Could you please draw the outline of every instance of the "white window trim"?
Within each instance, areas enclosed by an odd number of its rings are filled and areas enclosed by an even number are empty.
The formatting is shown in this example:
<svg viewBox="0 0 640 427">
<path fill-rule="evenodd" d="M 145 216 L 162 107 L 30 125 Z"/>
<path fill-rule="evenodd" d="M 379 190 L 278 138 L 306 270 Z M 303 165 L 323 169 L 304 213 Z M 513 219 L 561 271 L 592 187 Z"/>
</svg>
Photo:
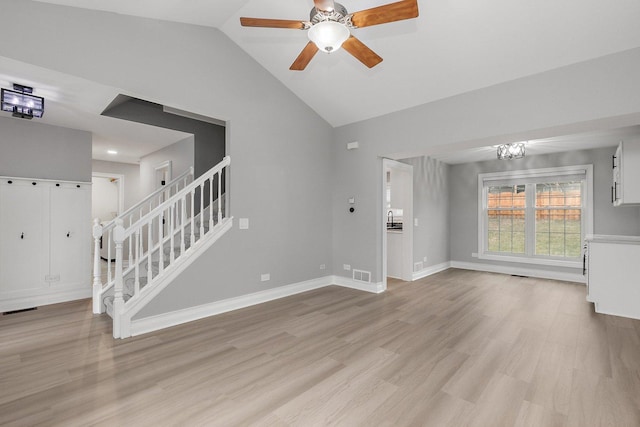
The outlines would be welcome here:
<svg viewBox="0 0 640 427">
<path fill-rule="evenodd" d="M 559 267 L 582 268 L 582 263 L 579 259 L 575 261 L 548 257 L 510 254 L 504 255 L 486 252 L 487 242 L 487 225 L 485 186 L 486 181 L 502 179 L 520 179 L 552 176 L 571 175 L 584 172 L 586 176 L 582 200 L 583 207 L 582 230 L 582 237 L 593 233 L 593 165 L 577 165 L 549 168 L 478 174 L 478 258 L 485 260 L 553 266 Z M 530 239 L 528 235 L 526 242 L 530 245 Z"/>
</svg>

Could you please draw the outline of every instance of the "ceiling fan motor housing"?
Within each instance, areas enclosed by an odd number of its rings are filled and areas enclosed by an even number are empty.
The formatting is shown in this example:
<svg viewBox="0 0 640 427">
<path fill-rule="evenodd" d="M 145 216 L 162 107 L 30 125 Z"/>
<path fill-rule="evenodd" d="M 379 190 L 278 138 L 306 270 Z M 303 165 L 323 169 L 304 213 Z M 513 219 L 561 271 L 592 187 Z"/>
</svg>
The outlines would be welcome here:
<svg viewBox="0 0 640 427">
<path fill-rule="evenodd" d="M 320 10 L 315 7 L 311 9 L 310 16 L 310 21 L 312 25 L 325 21 L 332 21 L 341 23 L 349 27 L 354 27 L 351 23 L 351 15 L 349 15 L 346 8 L 342 5 L 338 3 L 334 3 L 334 7 L 333 11 L 326 11 Z"/>
</svg>

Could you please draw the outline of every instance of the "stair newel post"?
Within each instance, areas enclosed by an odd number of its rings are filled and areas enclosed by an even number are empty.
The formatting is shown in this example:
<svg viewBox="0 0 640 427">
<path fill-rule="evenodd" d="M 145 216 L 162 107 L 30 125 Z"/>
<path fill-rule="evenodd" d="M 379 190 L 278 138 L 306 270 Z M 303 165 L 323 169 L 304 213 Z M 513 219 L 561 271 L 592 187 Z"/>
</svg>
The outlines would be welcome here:
<svg viewBox="0 0 640 427">
<path fill-rule="evenodd" d="M 102 312 L 102 304 L 101 300 L 102 290 L 100 247 L 100 242 L 103 232 L 103 228 L 98 217 L 93 220 L 92 234 L 94 241 L 94 252 L 93 275 L 93 313 L 98 314 Z"/>
<path fill-rule="evenodd" d="M 223 167 L 218 173 L 218 204 L 217 202 L 218 208 L 217 218 L 218 222 L 219 225 L 222 220 L 222 172 L 224 169 Z"/>
<path fill-rule="evenodd" d="M 115 280 L 114 289 L 113 312 L 113 332 L 114 338 L 121 338 L 121 323 L 124 310 L 123 277 L 123 244 L 125 232 L 122 219 L 118 218 L 115 222 L 115 227 L 113 231 L 113 237 L 115 245 Z"/>
</svg>

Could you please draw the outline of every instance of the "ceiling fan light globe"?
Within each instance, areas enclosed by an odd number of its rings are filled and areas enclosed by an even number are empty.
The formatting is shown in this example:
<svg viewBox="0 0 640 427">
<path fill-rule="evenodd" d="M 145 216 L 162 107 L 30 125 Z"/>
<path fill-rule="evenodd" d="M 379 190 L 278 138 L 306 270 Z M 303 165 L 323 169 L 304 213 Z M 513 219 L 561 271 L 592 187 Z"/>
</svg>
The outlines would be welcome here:
<svg viewBox="0 0 640 427">
<path fill-rule="evenodd" d="M 334 21 L 322 21 L 312 26 L 308 31 L 308 37 L 318 48 L 320 50 L 326 53 L 336 52 L 342 45 L 350 36 L 350 31 L 345 25 Z"/>
</svg>

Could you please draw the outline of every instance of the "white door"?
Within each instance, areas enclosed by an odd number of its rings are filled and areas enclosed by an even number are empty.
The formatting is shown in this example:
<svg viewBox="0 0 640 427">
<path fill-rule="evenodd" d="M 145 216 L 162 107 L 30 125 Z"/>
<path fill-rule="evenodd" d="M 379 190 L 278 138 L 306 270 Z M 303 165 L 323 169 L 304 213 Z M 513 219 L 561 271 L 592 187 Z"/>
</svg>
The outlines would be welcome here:
<svg viewBox="0 0 640 427">
<path fill-rule="evenodd" d="M 48 287 L 45 277 L 48 273 L 48 244 L 47 227 L 48 207 L 46 203 L 48 189 L 46 184 L 21 180 L 3 179 L 0 185 L 0 296 L 5 297 L 23 297 L 35 290 L 41 290 Z"/>
<path fill-rule="evenodd" d="M 90 195 L 90 187 L 86 184 L 60 184 L 60 186 L 51 188 L 50 202 L 51 206 L 51 223 L 50 228 L 51 250 L 50 270 L 51 286 L 62 285 L 66 287 L 75 287 L 88 285 L 90 281 L 90 264 L 91 242 L 89 232 L 91 223 L 89 213 L 91 208 Z"/>
</svg>

